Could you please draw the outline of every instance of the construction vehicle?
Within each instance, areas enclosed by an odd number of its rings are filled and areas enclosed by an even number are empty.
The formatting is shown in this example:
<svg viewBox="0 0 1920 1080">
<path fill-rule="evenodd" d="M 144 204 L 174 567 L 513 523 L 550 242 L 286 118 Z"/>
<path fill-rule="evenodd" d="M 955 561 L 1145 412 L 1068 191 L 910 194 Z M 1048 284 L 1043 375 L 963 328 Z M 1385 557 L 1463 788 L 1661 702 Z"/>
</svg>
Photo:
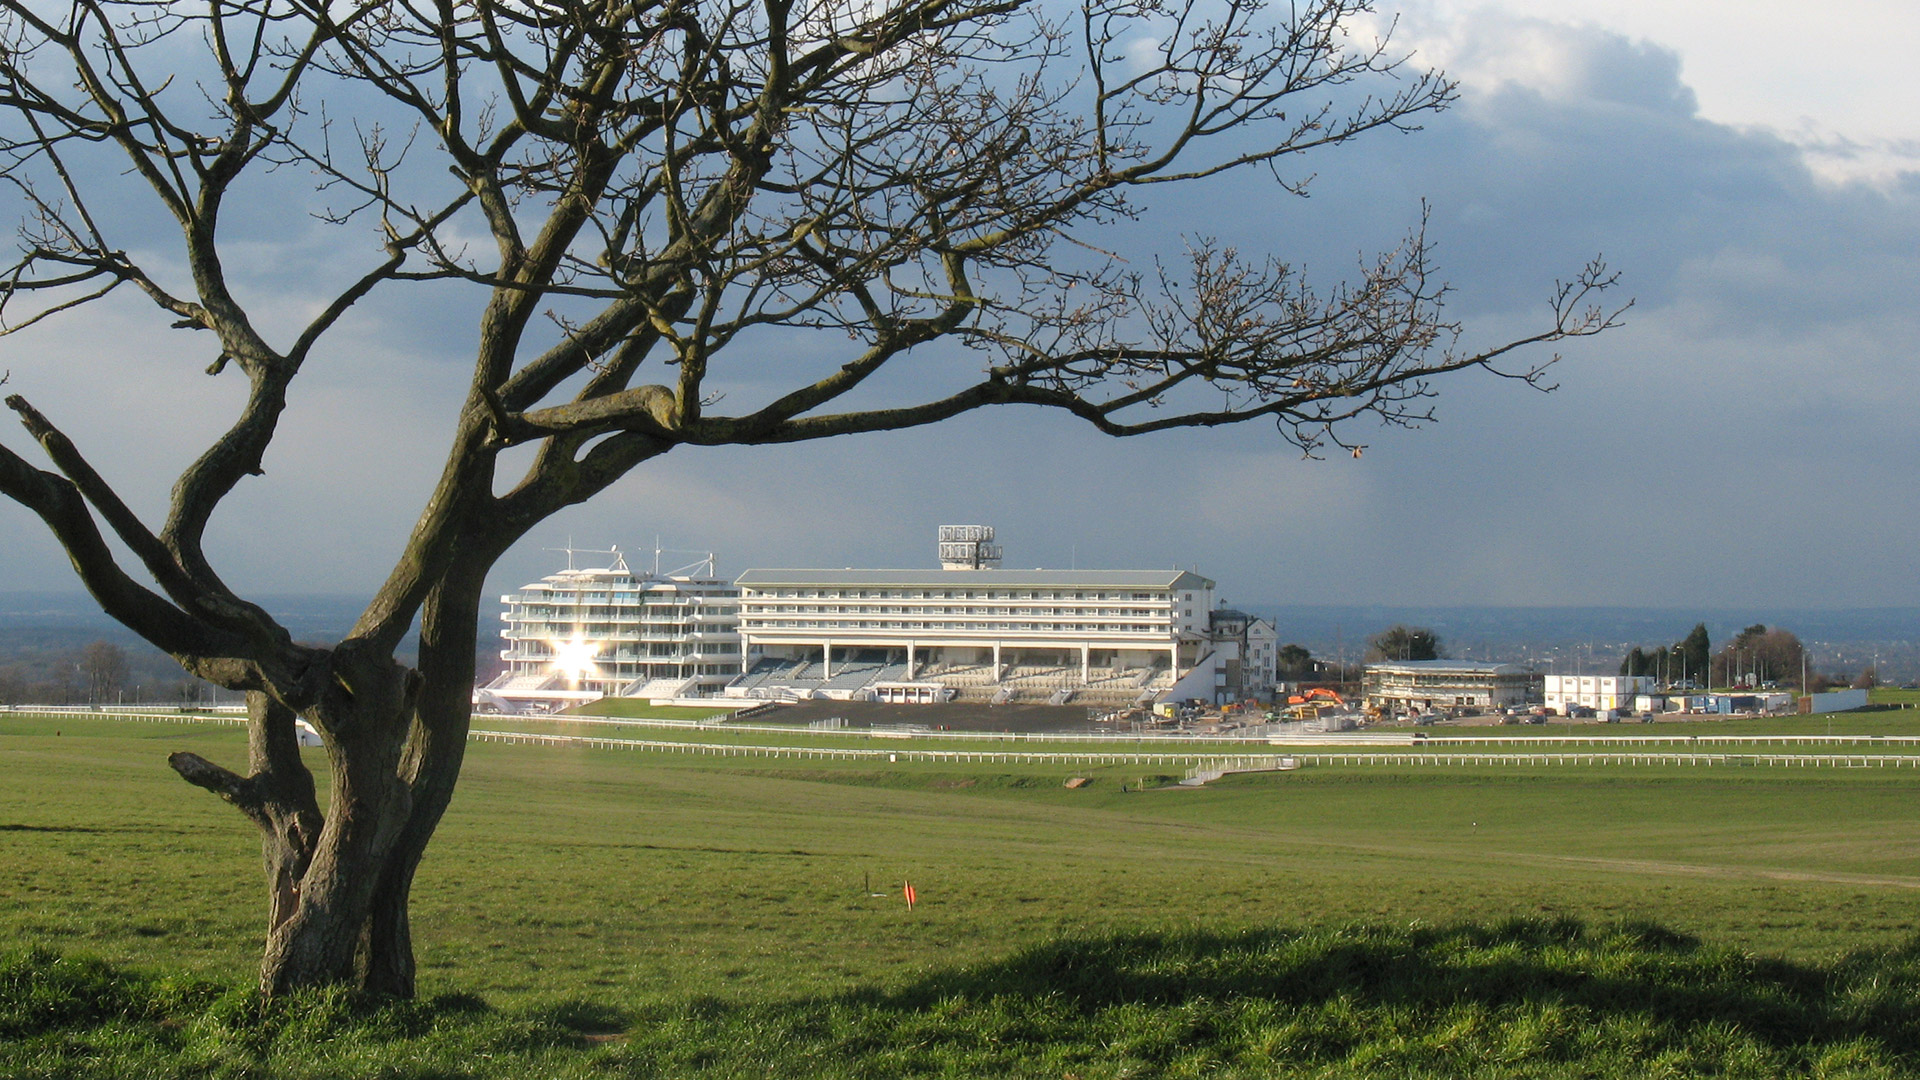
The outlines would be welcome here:
<svg viewBox="0 0 1920 1080">
<path fill-rule="evenodd" d="M 1299 694 L 1289 695 L 1286 703 L 1291 706 L 1308 704 L 1341 706 L 1346 703 L 1338 692 L 1328 688 L 1317 687 L 1308 689 Z"/>
<path fill-rule="evenodd" d="M 1324 711 L 1345 709 L 1346 703 L 1339 693 L 1327 688 L 1310 688 L 1298 694 L 1289 695 L 1283 712 L 1285 716 L 1298 720 L 1316 720 Z"/>
</svg>

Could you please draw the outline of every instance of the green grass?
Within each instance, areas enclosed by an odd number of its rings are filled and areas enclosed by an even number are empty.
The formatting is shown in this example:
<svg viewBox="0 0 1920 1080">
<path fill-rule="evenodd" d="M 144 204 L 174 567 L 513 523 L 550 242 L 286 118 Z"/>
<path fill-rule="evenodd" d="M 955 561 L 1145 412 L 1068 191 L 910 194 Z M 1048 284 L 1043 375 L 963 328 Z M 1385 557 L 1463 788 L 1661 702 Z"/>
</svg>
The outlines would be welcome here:
<svg viewBox="0 0 1920 1080">
<path fill-rule="evenodd" d="M 322 992 L 264 1006 L 246 991 L 33 952 L 0 959 L 0 1068 L 10 1077 L 649 1077 L 1276 1077 L 1912 1077 L 1920 1059 L 1920 960 L 1912 951 L 1857 956 L 1822 965 L 1762 960 L 1646 926 L 1588 928 L 1567 920 L 1526 920 L 1481 926 L 1099 935 L 1051 942 L 984 963 L 944 966 L 881 987 L 736 1001 L 703 998 L 630 1006 L 580 998 L 495 1009 L 465 994 L 382 1006 Z"/>
<path fill-rule="evenodd" d="M 238 766 L 245 734 L 236 727 L 0 718 L 0 940 L 102 958 L 120 980 L 129 966 L 162 970 L 174 1004 L 53 1021 L 44 1036 L 64 1047 L 94 1046 L 124 1074 L 187 1075 L 186 1062 L 275 1075 L 463 1075 L 454 1058 L 483 1051 L 518 1064 L 493 1075 L 930 1075 L 1177 1076 L 1216 1070 L 1218 1075 L 1568 1075 L 1570 1061 L 1614 1061 L 1588 1074 L 1661 1073 L 1908 1075 L 1911 1045 L 1846 1011 L 1877 994 L 1907 995 L 1915 909 L 1920 900 L 1920 773 L 1892 770 L 1319 768 L 1229 779 L 1200 790 L 1120 791 L 1174 770 L 843 764 L 477 744 L 415 890 L 415 934 L 425 996 L 477 994 L 395 1020 L 345 1021 L 338 1061 L 278 1061 L 273 1038 L 214 1015 L 250 974 L 264 917 L 254 833 L 231 808 L 174 778 L 164 755 L 183 748 Z M 1646 964 L 1691 987 L 1712 976 L 1764 1006 L 1785 978 L 1828 1026 L 1784 1043 L 1739 1009 L 1688 1020 L 1596 1002 L 1603 957 L 1643 941 Z M 1391 974 L 1399 961 L 1542 979 L 1565 990 L 1400 998 Z M 1365 988 L 1289 998 L 1256 971 L 1359 950 L 1382 966 Z M 1062 964 L 1135 989 L 1097 1002 L 1024 973 Z M 1179 972 L 1180 1001 L 1146 992 L 1162 970 Z M 901 879 L 913 880 L 923 901 L 910 915 L 896 896 Z M 1244 970 L 1202 993 L 1194 972 Z M 1666 927 L 1657 934 L 1605 929 L 1640 920 Z M 623 1037 L 602 1045 L 582 1016 Z"/>
</svg>

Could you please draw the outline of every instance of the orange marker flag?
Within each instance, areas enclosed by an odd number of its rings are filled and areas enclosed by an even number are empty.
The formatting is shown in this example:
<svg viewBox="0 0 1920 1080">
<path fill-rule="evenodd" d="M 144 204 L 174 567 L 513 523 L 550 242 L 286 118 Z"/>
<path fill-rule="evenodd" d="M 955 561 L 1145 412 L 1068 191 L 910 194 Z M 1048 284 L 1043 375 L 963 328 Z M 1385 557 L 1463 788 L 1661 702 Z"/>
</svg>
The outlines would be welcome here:
<svg viewBox="0 0 1920 1080">
<path fill-rule="evenodd" d="M 917 899 L 916 889 L 909 883 L 903 881 L 903 894 L 909 911 L 913 910 Z"/>
</svg>

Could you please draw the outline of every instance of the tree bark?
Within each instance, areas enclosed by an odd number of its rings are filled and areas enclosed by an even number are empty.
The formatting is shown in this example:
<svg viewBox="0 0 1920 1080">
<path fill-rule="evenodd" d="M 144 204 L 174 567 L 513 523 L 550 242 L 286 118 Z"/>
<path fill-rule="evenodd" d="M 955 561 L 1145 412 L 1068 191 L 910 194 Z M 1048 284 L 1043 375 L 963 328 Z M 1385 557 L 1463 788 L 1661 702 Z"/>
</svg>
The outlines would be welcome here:
<svg viewBox="0 0 1920 1080">
<path fill-rule="evenodd" d="M 409 670 L 352 638 L 327 655 L 329 689 L 304 710 L 322 736 L 332 773 L 327 813 L 321 814 L 312 775 L 301 759 L 294 709 L 263 690 L 248 693 L 250 774 L 244 777 L 191 753 L 175 753 L 169 761 L 184 778 L 225 798 L 260 828 L 268 899 L 267 939 L 260 971 L 261 990 L 272 996 L 301 986 L 347 984 L 375 994 L 409 997 L 415 992 L 415 966 L 407 911 L 414 874 L 455 790 L 469 726 L 480 596 L 487 567 L 514 535 L 474 543 L 430 591 L 422 609 L 420 665 Z"/>
<path fill-rule="evenodd" d="M 408 815 L 412 797 L 397 772 L 412 705 L 413 673 L 390 662 L 348 660 L 336 678 L 343 691 L 314 710 L 332 768 L 328 812 L 298 885 L 293 910 L 269 930 L 261 971 L 261 988 L 271 996 L 301 986 L 360 982 L 354 976 L 364 969 L 363 946 L 375 888 Z"/>
<path fill-rule="evenodd" d="M 411 885 L 423 855 L 452 797 L 462 764 L 470 720 L 479 601 L 488 561 L 462 559 L 463 572 L 448 575 L 430 595 L 422 613 L 420 655 L 421 687 L 401 773 L 410 783 L 411 811 L 375 888 L 362 954 L 361 987 L 369 992 L 410 998 L 415 993 L 415 962 L 410 935 L 409 910 Z"/>
<path fill-rule="evenodd" d="M 264 693 L 249 693 L 249 752 L 252 780 L 262 795 L 262 816 L 255 819 L 262 832 L 262 855 L 269 893 L 269 934 L 293 917 L 298 908 L 302 882 L 325 822 L 318 807 L 312 776 L 300 756 L 294 713 Z"/>
</svg>

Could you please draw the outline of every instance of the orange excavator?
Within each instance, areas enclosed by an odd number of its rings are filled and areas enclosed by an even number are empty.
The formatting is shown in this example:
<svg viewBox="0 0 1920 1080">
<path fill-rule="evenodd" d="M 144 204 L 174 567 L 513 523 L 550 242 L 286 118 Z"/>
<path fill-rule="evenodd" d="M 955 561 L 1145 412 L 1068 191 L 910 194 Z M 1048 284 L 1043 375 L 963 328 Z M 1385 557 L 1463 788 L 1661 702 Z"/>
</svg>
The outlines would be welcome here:
<svg viewBox="0 0 1920 1080">
<path fill-rule="evenodd" d="M 1323 709 L 1337 709 L 1345 707 L 1345 701 L 1339 693 L 1329 688 L 1310 688 L 1301 693 L 1288 695 L 1284 713 L 1294 719 L 1309 720 L 1317 718 Z"/>
<path fill-rule="evenodd" d="M 1289 695 L 1287 702 L 1288 706 L 1301 705 L 1345 705 L 1344 700 L 1338 692 L 1328 688 L 1310 688 L 1299 694 Z"/>
</svg>

